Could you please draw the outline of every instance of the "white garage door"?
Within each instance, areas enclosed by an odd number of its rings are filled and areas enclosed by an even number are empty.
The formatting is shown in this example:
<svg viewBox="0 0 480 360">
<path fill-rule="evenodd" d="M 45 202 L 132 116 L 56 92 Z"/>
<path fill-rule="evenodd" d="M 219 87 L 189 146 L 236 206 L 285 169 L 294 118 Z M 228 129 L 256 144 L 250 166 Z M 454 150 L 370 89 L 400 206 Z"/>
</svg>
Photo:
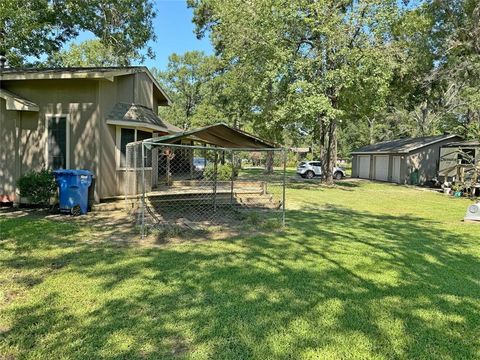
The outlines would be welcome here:
<svg viewBox="0 0 480 360">
<path fill-rule="evenodd" d="M 360 155 L 359 158 L 359 178 L 369 179 L 370 177 L 370 155 Z"/>
<path fill-rule="evenodd" d="M 399 156 L 395 156 L 393 157 L 392 170 L 392 182 L 399 183 L 400 183 L 400 171 L 401 157 Z"/>
<path fill-rule="evenodd" d="M 374 165 L 375 163 L 374 169 L 375 167 L 374 178 L 375 180 L 384 181 L 388 181 L 389 156 L 387 155 L 378 156 L 374 156 Z"/>
</svg>

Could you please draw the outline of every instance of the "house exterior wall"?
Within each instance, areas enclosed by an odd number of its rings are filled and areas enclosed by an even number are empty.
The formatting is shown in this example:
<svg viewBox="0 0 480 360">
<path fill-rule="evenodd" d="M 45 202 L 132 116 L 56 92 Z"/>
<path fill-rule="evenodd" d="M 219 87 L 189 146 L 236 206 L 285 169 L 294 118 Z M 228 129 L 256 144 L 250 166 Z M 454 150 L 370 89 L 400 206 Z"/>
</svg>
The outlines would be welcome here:
<svg viewBox="0 0 480 360">
<path fill-rule="evenodd" d="M 14 93 L 31 100 L 39 106 L 39 112 L 13 111 L 2 111 L 2 128 L 10 129 L 9 134 L 11 134 L 12 118 L 16 118 L 14 137 L 3 137 L 4 147 L 15 148 L 15 174 L 13 178 L 3 179 L 2 185 L 5 189 L 1 192 L 11 194 L 15 192 L 17 179 L 24 174 L 33 170 L 39 170 L 47 166 L 46 144 L 47 140 L 46 123 L 48 116 L 62 115 L 66 116 L 70 124 L 69 131 L 70 143 L 67 151 L 70 156 L 70 168 L 86 168 L 96 173 L 98 169 L 98 147 L 96 143 L 99 119 L 98 114 L 98 105 L 96 97 L 97 89 L 97 80 L 37 80 L 3 81 L 2 87 Z M 2 169 L 10 167 L 2 164 Z"/>
<path fill-rule="evenodd" d="M 102 81 L 99 84 L 99 103 L 102 105 L 100 111 L 100 118 L 105 119 L 108 114 L 117 102 L 133 103 L 143 105 L 151 108 L 159 101 L 153 97 L 153 84 L 146 74 L 142 73 L 138 73 L 116 78 L 114 82 Z M 98 178 L 97 186 L 100 186 L 102 198 L 108 198 L 123 195 L 125 192 L 125 170 L 118 168 L 117 157 L 117 126 L 108 124 L 103 120 L 100 125 L 100 130 L 102 142 L 102 150 L 100 155 L 101 171 L 101 177 Z M 155 114 L 158 109 L 153 107 Z"/>
<path fill-rule="evenodd" d="M 135 80 L 134 82 L 135 77 L 132 75 L 126 75 L 120 76 L 115 78 L 116 87 L 113 89 L 117 90 L 110 94 L 112 97 L 115 93 L 117 102 L 121 102 L 130 104 L 134 102 Z"/>
<path fill-rule="evenodd" d="M 159 100 L 153 98 L 153 83 L 144 72 L 114 77 L 114 82 L 103 79 L 84 79 L 10 80 L 2 82 L 2 87 L 37 104 L 39 108 L 39 112 L 7 111 L 5 107 L 5 100 L 0 99 L 0 195 L 6 194 L 13 200 L 16 192 L 16 182 L 20 176 L 32 170 L 39 170 L 47 166 L 48 159 L 46 149 L 47 140 L 46 121 L 48 115 L 66 115 L 69 123 L 70 145 L 68 149 L 70 161 L 70 168 L 85 169 L 91 170 L 96 176 L 95 197 L 97 201 L 104 198 L 122 195 L 124 191 L 122 170 L 117 169 L 116 126 L 107 124 L 105 120 L 107 116 L 117 102 L 136 103 L 152 108 Z"/>
<path fill-rule="evenodd" d="M 15 111 L 6 111 L 6 104 L 5 100 L 0 98 L 0 180 L 0 195 L 5 194 L 12 200 L 14 199 L 15 187 L 15 180 L 17 176 L 18 149 L 17 132 L 17 127 L 19 120 L 19 112 Z"/>
<path fill-rule="evenodd" d="M 154 104 L 153 103 L 153 83 L 147 75 L 146 73 L 136 73 L 135 76 L 135 85 L 134 102 L 147 107 L 153 109 Z M 154 109 L 156 113 L 157 109 Z"/>
</svg>

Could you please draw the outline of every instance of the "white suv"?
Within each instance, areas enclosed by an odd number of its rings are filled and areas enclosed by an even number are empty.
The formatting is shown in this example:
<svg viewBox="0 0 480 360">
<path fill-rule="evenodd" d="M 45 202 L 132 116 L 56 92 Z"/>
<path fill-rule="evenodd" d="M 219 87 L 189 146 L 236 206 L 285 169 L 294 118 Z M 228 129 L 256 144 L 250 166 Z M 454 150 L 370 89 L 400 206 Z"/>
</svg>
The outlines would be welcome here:
<svg viewBox="0 0 480 360">
<path fill-rule="evenodd" d="M 311 179 L 316 176 L 321 176 L 322 174 L 321 165 L 321 161 L 304 161 L 299 164 L 296 172 L 304 178 Z M 337 180 L 339 180 L 346 176 L 345 171 L 341 168 L 335 167 L 333 171 L 333 177 Z"/>
</svg>

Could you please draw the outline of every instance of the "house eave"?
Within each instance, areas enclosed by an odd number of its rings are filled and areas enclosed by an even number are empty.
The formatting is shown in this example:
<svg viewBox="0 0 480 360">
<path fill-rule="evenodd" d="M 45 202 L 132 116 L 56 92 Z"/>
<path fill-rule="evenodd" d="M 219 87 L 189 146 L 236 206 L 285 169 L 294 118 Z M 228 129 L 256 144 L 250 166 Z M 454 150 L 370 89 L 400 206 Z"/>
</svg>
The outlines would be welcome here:
<svg viewBox="0 0 480 360">
<path fill-rule="evenodd" d="M 149 123 L 136 121 L 114 120 L 108 120 L 107 118 L 106 123 L 109 125 L 121 126 L 128 127 L 139 128 L 143 128 L 156 131 L 167 133 L 171 133 L 171 131 L 166 128 L 153 124 Z"/>
</svg>

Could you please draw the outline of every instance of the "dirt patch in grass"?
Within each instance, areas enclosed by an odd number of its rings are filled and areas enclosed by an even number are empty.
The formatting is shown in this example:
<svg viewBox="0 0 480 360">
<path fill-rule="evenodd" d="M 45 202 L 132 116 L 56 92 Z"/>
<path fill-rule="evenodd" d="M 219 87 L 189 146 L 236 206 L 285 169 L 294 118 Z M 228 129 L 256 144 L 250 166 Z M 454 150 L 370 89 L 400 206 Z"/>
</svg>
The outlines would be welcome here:
<svg viewBox="0 0 480 360">
<path fill-rule="evenodd" d="M 272 214 L 260 211 L 240 211 L 230 216 L 225 216 L 221 221 L 213 222 L 209 221 L 208 217 L 200 217 L 194 222 L 182 217 L 174 218 L 167 218 L 168 222 L 160 223 L 147 219 L 145 237 L 141 239 L 141 229 L 136 215 L 121 210 L 93 212 L 77 217 L 61 214 L 52 214 L 48 210 L 34 209 L 24 209 L 10 208 L 0 210 L 0 217 L 11 219 L 29 217 L 33 219 L 44 219 L 62 223 L 81 225 L 81 229 L 88 229 L 88 236 L 79 233 L 77 242 L 97 244 L 105 243 L 111 246 L 130 247 L 152 247 L 174 244 L 191 243 L 226 240 L 238 237 L 245 233 L 254 234 L 276 231 L 281 228 L 280 214 Z M 68 265 L 68 262 L 54 261 L 49 266 L 52 271 L 59 270 Z M 27 286 L 33 282 L 26 279 Z"/>
</svg>

